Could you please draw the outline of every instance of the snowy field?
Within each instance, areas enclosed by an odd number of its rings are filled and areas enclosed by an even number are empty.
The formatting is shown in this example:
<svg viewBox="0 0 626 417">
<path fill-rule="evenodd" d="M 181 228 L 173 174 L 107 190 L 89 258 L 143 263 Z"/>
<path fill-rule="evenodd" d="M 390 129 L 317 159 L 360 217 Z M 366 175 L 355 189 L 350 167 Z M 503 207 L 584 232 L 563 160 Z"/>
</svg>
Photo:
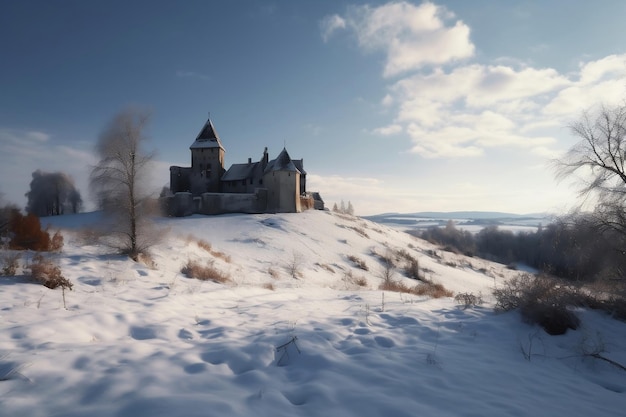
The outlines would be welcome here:
<svg viewBox="0 0 626 417">
<path fill-rule="evenodd" d="M 626 412 L 626 371 L 583 354 L 599 350 L 616 362 L 626 365 L 626 324 L 592 311 L 579 310 L 583 328 L 560 336 L 548 336 L 542 329 L 522 323 L 517 313 L 493 314 L 490 290 L 515 274 L 501 265 L 443 252 L 402 232 L 369 221 L 323 212 L 310 211 L 299 214 L 267 215 L 238 215 L 157 220 L 165 240 L 154 248 L 152 267 L 130 261 L 86 240 L 87 233 L 79 231 L 99 221 L 95 213 L 44 219 L 64 231 L 65 247 L 57 257 L 65 277 L 75 284 L 63 305 L 62 292 L 28 282 L 25 277 L 0 277 L 0 416 L 117 416 L 121 417 L 234 416 L 621 416 Z M 372 252 L 385 253 L 387 247 L 406 250 L 418 259 L 427 277 L 453 291 L 481 293 L 487 302 L 480 307 L 461 309 L 452 298 L 433 299 L 378 290 L 382 267 Z M 184 277 L 179 271 L 188 260 L 209 261 L 232 280 L 223 285 Z M 346 257 L 351 255 L 364 259 L 370 271 L 358 270 Z M 197 245 L 198 238 L 211 243 L 213 255 Z M 366 280 L 363 288 L 346 274 Z M 298 270 L 295 279 L 289 270 L 295 262 Z M 415 283 L 397 273 L 395 278 Z"/>
</svg>

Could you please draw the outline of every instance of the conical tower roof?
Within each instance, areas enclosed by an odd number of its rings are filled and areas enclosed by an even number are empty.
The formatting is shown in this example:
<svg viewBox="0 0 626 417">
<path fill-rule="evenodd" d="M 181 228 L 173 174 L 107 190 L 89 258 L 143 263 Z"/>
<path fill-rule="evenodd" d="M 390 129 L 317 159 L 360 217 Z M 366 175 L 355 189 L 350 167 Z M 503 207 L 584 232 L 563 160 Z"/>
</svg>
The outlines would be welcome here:
<svg viewBox="0 0 626 417">
<path fill-rule="evenodd" d="M 190 147 L 190 149 L 213 148 L 220 148 L 223 150 L 225 150 L 217 133 L 214 127 L 210 118 L 209 118 L 200 132 L 194 142 Z"/>
<path fill-rule="evenodd" d="M 278 171 L 283 171 L 300 172 L 292 160 L 287 151 L 285 147 L 281 152 L 277 157 L 277 158 L 269 162 L 268 166 L 266 167 L 265 172 Z"/>
</svg>

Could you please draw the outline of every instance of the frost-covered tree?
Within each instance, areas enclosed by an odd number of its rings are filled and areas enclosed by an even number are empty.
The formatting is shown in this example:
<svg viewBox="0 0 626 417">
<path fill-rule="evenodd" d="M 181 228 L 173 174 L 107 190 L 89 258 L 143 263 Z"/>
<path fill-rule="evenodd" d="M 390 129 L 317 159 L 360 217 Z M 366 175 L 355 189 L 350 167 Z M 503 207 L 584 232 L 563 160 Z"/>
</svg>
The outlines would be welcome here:
<svg viewBox="0 0 626 417">
<path fill-rule="evenodd" d="M 32 175 L 29 192 L 26 193 L 27 201 L 26 212 L 40 216 L 45 216 L 60 215 L 68 213 L 78 213 L 82 206 L 82 199 L 80 193 L 76 188 L 73 180 L 68 174 L 61 172 L 54 172 L 50 173 L 37 170 Z"/>
<path fill-rule="evenodd" d="M 100 134 L 97 145 L 97 152 L 101 159 L 91 172 L 90 180 L 91 190 L 98 201 L 98 205 L 104 212 L 115 220 L 110 231 L 113 238 L 111 245 L 135 260 L 157 241 L 157 236 L 148 219 L 148 200 L 150 196 L 145 183 L 154 154 L 144 151 L 143 144 L 148 140 L 145 132 L 149 118 L 147 113 L 134 109 L 127 109 L 116 115 L 106 126 Z"/>
</svg>

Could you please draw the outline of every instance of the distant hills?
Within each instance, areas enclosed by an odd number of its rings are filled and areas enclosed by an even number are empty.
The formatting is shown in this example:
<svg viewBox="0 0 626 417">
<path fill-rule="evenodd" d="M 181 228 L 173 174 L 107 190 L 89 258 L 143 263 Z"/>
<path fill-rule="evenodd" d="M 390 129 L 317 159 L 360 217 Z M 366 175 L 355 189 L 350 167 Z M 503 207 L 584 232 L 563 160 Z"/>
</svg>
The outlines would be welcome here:
<svg viewBox="0 0 626 417">
<path fill-rule="evenodd" d="M 379 223 L 398 226 L 410 229 L 421 229 L 432 226 L 441 226 L 446 224 L 448 220 L 454 220 L 459 226 L 477 228 L 494 225 L 515 229 L 520 228 L 533 228 L 540 224 L 546 224 L 552 222 L 552 216 L 546 213 L 519 214 L 500 212 L 478 211 L 456 211 L 452 212 L 427 212 L 405 213 L 386 213 L 369 216 L 363 216 L 363 218 Z"/>
</svg>

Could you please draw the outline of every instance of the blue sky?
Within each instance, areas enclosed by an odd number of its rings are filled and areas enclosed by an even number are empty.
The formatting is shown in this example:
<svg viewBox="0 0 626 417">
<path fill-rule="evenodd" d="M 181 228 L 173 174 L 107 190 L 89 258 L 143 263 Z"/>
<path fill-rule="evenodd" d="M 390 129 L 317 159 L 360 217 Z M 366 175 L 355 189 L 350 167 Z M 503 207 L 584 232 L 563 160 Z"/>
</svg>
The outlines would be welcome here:
<svg viewBox="0 0 626 417">
<path fill-rule="evenodd" d="M 285 144 L 293 158 L 304 158 L 310 189 L 319 190 L 328 203 L 351 200 L 358 214 L 425 211 L 488 210 L 522 213 L 566 210 L 576 203 L 574 190 L 566 183 L 558 184 L 548 163 L 576 142 L 565 126 L 591 105 L 616 103 L 626 98 L 626 36 L 622 30 L 626 1 L 447 1 L 433 2 L 285 1 L 26 1 L 0 2 L 0 189 L 5 199 L 23 206 L 32 171 L 65 171 L 74 177 L 86 201 L 89 166 L 95 162 L 93 146 L 104 125 L 119 111 L 131 105 L 151 110 L 150 147 L 158 152 L 153 181 L 156 190 L 168 182 L 169 165 L 189 165 L 189 148 L 209 114 L 226 148 L 226 165 L 260 158 L 266 145 L 274 158 Z"/>
</svg>

